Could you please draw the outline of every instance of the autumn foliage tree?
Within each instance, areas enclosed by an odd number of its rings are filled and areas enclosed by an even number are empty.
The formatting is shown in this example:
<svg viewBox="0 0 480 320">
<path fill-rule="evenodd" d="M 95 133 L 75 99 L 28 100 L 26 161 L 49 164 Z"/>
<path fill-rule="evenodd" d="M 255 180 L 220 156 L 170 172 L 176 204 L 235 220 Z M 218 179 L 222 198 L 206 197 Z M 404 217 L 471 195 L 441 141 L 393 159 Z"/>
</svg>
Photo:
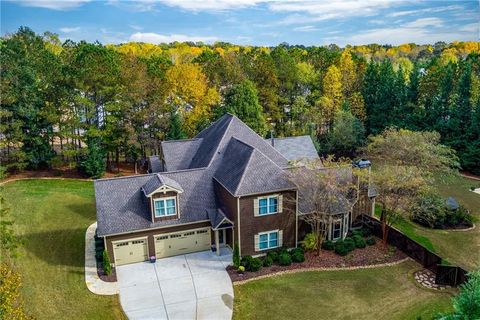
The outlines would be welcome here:
<svg viewBox="0 0 480 320">
<path fill-rule="evenodd" d="M 378 194 L 376 201 L 381 207 L 380 219 L 382 224 L 383 240 L 386 244 L 389 229 L 401 215 L 406 213 L 417 195 L 425 188 L 433 183 L 433 174 L 454 174 L 458 166 L 458 159 L 452 149 L 440 143 L 440 135 L 435 132 L 416 132 L 403 129 L 395 129 L 391 128 L 378 135 L 369 137 L 370 142 L 364 149 L 365 157 L 374 160 L 376 164 L 369 174 L 363 173 L 363 179 L 374 187 Z"/>
</svg>

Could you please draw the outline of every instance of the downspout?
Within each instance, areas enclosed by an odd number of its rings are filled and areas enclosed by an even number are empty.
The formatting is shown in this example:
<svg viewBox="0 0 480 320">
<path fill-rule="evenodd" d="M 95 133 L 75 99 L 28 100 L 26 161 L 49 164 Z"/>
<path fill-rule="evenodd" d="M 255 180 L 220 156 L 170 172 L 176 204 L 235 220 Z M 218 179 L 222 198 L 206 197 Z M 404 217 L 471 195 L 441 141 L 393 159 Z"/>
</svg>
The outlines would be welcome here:
<svg viewBox="0 0 480 320">
<path fill-rule="evenodd" d="M 241 240 L 240 223 L 240 197 L 238 197 L 237 200 L 237 215 L 238 233 L 238 241 L 239 255 L 241 258 Z"/>
<path fill-rule="evenodd" d="M 296 204 L 295 219 L 296 226 L 295 229 L 295 247 L 298 247 L 298 190 L 296 190 L 296 201 L 295 206 Z"/>
</svg>

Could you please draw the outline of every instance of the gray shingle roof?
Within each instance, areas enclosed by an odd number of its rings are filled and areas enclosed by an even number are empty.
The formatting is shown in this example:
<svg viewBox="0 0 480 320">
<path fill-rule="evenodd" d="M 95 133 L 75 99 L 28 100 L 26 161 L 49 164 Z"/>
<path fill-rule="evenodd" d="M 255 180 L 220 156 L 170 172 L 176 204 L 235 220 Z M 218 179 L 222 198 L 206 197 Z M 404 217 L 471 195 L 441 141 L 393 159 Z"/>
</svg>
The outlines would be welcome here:
<svg viewBox="0 0 480 320">
<path fill-rule="evenodd" d="M 228 219 L 224 222 L 223 222 L 226 217 L 222 210 L 218 209 L 208 209 L 207 212 L 209 218 L 213 229 L 214 228 L 215 229 L 219 227 L 222 222 L 222 227 L 231 226 L 233 226 L 231 222 Z"/>
<path fill-rule="evenodd" d="M 305 136 L 301 136 L 281 138 L 274 138 L 272 144 L 272 139 L 265 139 L 271 145 L 278 151 L 287 159 L 290 161 L 306 159 L 318 159 L 319 157 L 315 147 L 312 140 L 310 136 L 306 135 Z"/>
<path fill-rule="evenodd" d="M 165 163 L 165 171 L 169 171 L 184 170 L 189 168 L 193 157 L 196 153 L 203 139 L 199 138 L 187 140 L 163 141 L 161 144 Z"/>
<path fill-rule="evenodd" d="M 155 156 L 150 156 L 148 162 L 149 160 L 150 172 L 154 173 L 164 171 L 163 165 L 161 161 L 157 155 L 153 155 Z"/>
<path fill-rule="evenodd" d="M 262 152 L 280 167 L 288 167 L 288 160 L 284 157 L 267 142 L 239 119 L 231 114 L 226 114 L 209 127 L 198 134 L 197 137 L 203 139 L 190 165 L 190 168 L 196 168 L 208 166 L 214 159 L 216 155 L 221 153 L 232 137 L 238 138 L 248 144 Z"/>
<path fill-rule="evenodd" d="M 232 138 L 226 148 L 222 161 L 213 177 L 226 188 L 229 192 L 235 196 L 239 196 L 257 193 L 265 193 L 271 191 L 290 189 L 295 189 L 295 185 L 289 181 L 285 172 L 272 161 L 257 149 L 235 138 Z"/>
<path fill-rule="evenodd" d="M 148 200 L 141 189 L 154 175 L 154 174 L 98 180 L 94 181 L 98 227 L 97 232 L 99 236 L 165 226 L 208 220 L 207 209 L 216 209 L 211 173 L 204 169 L 196 169 L 165 173 L 161 175 L 174 180 L 183 188 L 184 192 L 179 194 L 180 219 L 156 222 L 152 222 L 148 206 Z"/>
<path fill-rule="evenodd" d="M 144 184 L 142 188 L 146 196 L 150 195 L 152 193 L 159 188 L 163 186 L 165 186 L 181 191 L 179 192 L 183 192 L 183 189 L 180 184 L 176 181 L 166 176 L 156 173 Z"/>
</svg>

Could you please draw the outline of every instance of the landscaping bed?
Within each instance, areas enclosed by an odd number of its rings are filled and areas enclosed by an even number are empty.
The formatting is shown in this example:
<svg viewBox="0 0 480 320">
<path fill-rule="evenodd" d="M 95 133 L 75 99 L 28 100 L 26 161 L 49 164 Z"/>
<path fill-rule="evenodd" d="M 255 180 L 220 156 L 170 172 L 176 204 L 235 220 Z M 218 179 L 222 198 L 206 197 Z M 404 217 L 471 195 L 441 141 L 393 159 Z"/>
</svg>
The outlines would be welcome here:
<svg viewBox="0 0 480 320">
<path fill-rule="evenodd" d="M 320 255 L 315 252 L 305 252 L 305 261 L 301 263 L 293 263 L 288 266 L 282 266 L 275 264 L 271 266 L 262 268 L 258 271 L 254 272 L 249 272 L 245 271 L 244 274 L 239 274 L 234 266 L 227 267 L 227 271 L 233 283 L 234 282 L 241 281 L 267 275 L 290 270 L 318 268 L 329 268 L 358 267 L 396 262 L 407 257 L 406 255 L 392 247 L 383 245 L 380 239 L 377 239 L 376 244 L 361 249 L 357 249 L 344 256 L 340 256 L 333 251 L 321 250 Z"/>
<path fill-rule="evenodd" d="M 97 273 L 100 279 L 106 282 L 115 282 L 117 281 L 116 270 L 113 266 L 109 275 L 106 274 L 103 268 L 103 264 L 97 261 Z"/>
</svg>

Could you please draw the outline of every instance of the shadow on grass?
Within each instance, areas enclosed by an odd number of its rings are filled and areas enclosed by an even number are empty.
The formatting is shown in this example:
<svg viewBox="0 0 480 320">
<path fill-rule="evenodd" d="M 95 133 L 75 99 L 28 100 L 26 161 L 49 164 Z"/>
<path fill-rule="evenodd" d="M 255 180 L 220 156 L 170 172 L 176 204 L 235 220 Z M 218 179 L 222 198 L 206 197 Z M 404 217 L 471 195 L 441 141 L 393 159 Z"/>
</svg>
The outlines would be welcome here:
<svg viewBox="0 0 480 320">
<path fill-rule="evenodd" d="M 76 229 L 70 229 L 56 230 L 27 234 L 21 237 L 21 239 L 24 243 L 23 248 L 39 259 L 51 265 L 71 267 L 84 267 L 85 229 L 78 228 Z"/>
<path fill-rule="evenodd" d="M 80 216 L 81 216 L 88 219 L 94 219 L 96 218 L 95 211 L 95 207 L 94 203 L 71 203 L 65 206 L 67 207 L 67 208 Z"/>
</svg>

